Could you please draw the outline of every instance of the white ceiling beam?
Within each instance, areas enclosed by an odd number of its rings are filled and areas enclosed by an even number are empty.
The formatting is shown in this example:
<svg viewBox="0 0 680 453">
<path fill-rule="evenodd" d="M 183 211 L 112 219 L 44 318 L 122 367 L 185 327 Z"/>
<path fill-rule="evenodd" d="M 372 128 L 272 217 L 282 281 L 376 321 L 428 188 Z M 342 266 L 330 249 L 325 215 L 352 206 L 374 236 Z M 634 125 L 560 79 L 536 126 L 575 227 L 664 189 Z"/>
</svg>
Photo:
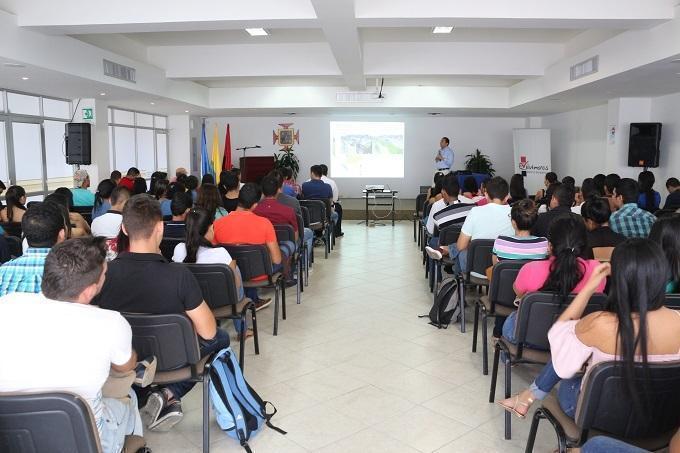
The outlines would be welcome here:
<svg viewBox="0 0 680 453">
<path fill-rule="evenodd" d="M 420 26 L 447 25 L 471 27 L 535 28 L 647 28 L 674 18 L 674 7 L 677 0 L 581 0 L 559 1 L 535 0 L 481 0 L 420 0 L 415 6 L 412 0 L 356 0 L 356 17 L 360 26 Z"/>
<path fill-rule="evenodd" d="M 335 58 L 338 66 L 343 75 L 348 88 L 352 90 L 365 90 L 366 86 L 360 36 L 355 21 L 354 0 L 311 0 L 322 29 Z"/>
</svg>

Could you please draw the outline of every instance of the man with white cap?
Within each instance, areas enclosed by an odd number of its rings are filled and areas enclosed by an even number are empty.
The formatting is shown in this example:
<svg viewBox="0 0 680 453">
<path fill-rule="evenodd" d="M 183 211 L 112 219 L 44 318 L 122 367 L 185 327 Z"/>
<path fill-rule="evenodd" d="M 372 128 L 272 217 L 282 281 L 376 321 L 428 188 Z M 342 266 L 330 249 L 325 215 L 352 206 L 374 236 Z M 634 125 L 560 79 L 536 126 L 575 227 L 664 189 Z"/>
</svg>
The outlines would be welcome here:
<svg viewBox="0 0 680 453">
<path fill-rule="evenodd" d="M 86 170 L 82 169 L 77 169 L 74 174 L 74 188 L 71 190 L 73 194 L 73 206 L 93 206 L 94 204 L 95 195 L 87 189 L 90 187 L 90 179 Z"/>
</svg>

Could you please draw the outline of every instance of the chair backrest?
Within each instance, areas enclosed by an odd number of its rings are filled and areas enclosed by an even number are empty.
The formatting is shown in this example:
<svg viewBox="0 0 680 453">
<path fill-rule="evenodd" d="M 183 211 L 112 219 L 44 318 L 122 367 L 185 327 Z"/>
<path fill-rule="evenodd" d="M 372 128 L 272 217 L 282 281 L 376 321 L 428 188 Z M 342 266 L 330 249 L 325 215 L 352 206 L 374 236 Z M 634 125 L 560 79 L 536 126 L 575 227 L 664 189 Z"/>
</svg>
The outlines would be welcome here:
<svg viewBox="0 0 680 453">
<path fill-rule="evenodd" d="M 85 453 L 101 452 L 95 420 L 88 403 L 78 395 L 64 392 L 49 392 L 51 393 L 0 394 L 0 451 L 8 453 L 31 453 L 54 452 Z"/>
<path fill-rule="evenodd" d="M 70 212 L 78 213 L 79 214 L 86 220 L 88 224 L 92 224 L 92 214 L 93 206 L 73 206 L 70 208 Z"/>
<path fill-rule="evenodd" d="M 439 231 L 439 246 L 447 246 L 456 242 L 460 234 L 461 229 L 461 225 L 453 225 L 443 229 Z"/>
<path fill-rule="evenodd" d="M 132 344 L 139 357 L 147 357 L 153 355 L 157 358 L 157 371 L 165 371 L 174 370 L 197 364 L 200 358 L 197 336 L 190 319 L 183 314 L 142 314 L 122 313 L 132 328 Z"/>
<path fill-rule="evenodd" d="M 575 295 L 571 294 L 563 304 L 560 297 L 556 293 L 548 292 L 534 292 L 524 296 L 519 306 L 517 318 L 516 337 L 518 341 L 518 345 L 529 344 L 548 350 L 550 349 L 547 333 L 560 315 L 574 299 Z M 595 293 L 590 299 L 584 311 L 584 315 L 597 311 L 603 311 L 606 306 L 606 294 Z"/>
<path fill-rule="evenodd" d="M 211 309 L 216 309 L 225 306 L 238 304 L 238 295 L 234 273 L 228 265 L 224 264 L 206 264 L 184 263 L 174 263 L 171 265 L 180 266 L 185 266 L 190 270 L 200 285 L 204 300 Z"/>
<path fill-rule="evenodd" d="M 614 247 L 593 247 L 592 250 L 594 259 L 603 262 L 610 262 L 612 253 L 613 253 Z"/>
<path fill-rule="evenodd" d="M 486 275 L 486 269 L 492 266 L 492 252 L 495 239 L 475 239 L 470 242 L 467 255 L 467 272 L 474 272 L 482 275 Z"/>
<path fill-rule="evenodd" d="M 650 445 L 645 447 L 654 451 L 665 446 L 680 424 L 680 361 L 660 363 L 649 363 L 649 367 L 646 371 L 641 364 L 635 364 L 634 377 L 639 389 L 646 389 L 646 395 L 651 413 L 646 415 L 636 408 L 626 386 L 620 362 L 601 362 L 589 369 L 584 378 L 575 415 L 575 423 L 584 430 L 596 429 L 619 438 L 630 440 L 644 440 L 646 444 L 655 437 L 660 445 Z M 637 393 L 642 397 L 643 391 Z"/>
<path fill-rule="evenodd" d="M 22 226 L 21 222 L 10 222 L 6 223 L 0 223 L 0 224 L 7 234 L 7 235 L 16 237 L 21 238 L 22 236 Z"/>
<path fill-rule="evenodd" d="M 680 310 L 680 294 L 666 294 L 665 297 L 665 306 L 673 309 Z"/>
<path fill-rule="evenodd" d="M 423 212 L 423 219 L 427 219 L 434 203 L 424 203 Z"/>
<path fill-rule="evenodd" d="M 301 211 L 303 222 L 304 227 L 310 228 L 309 227 L 311 223 L 309 209 L 305 206 L 301 206 Z"/>
<path fill-rule="evenodd" d="M 323 224 L 327 223 L 328 216 L 326 213 L 326 204 L 321 200 L 300 200 L 301 207 L 306 207 L 308 210 L 310 218 L 310 224 L 320 223 Z"/>
<path fill-rule="evenodd" d="M 161 242 L 160 247 L 161 254 L 168 260 L 171 261 L 174 254 L 174 250 L 177 244 L 184 242 L 184 238 L 174 238 L 164 237 Z"/>
<path fill-rule="evenodd" d="M 415 210 L 418 215 L 422 215 L 424 207 L 425 202 L 427 199 L 427 190 L 424 194 L 421 189 L 421 193 L 416 197 L 416 208 Z"/>
<path fill-rule="evenodd" d="M 301 241 L 304 236 L 304 220 L 302 215 L 298 213 L 296 213 L 296 217 L 298 228 L 298 236 Z"/>
<path fill-rule="evenodd" d="M 280 225 L 273 225 L 274 227 L 278 242 L 289 241 L 295 243 L 295 234 L 292 226 L 288 225 L 284 225 L 278 224 Z"/>
<path fill-rule="evenodd" d="M 496 305 L 500 305 L 508 307 L 514 307 L 514 302 L 516 295 L 513 286 L 517 276 L 522 266 L 531 261 L 527 260 L 503 260 L 494 265 L 489 292 L 489 299 L 492 305 L 492 311 Z"/>
<path fill-rule="evenodd" d="M 229 253 L 232 258 L 236 260 L 244 282 L 251 280 L 262 275 L 268 276 L 270 283 L 273 283 L 272 279 L 273 271 L 271 259 L 269 251 L 265 245 L 247 245 L 225 244 L 220 244 L 220 246 L 225 248 Z"/>
</svg>

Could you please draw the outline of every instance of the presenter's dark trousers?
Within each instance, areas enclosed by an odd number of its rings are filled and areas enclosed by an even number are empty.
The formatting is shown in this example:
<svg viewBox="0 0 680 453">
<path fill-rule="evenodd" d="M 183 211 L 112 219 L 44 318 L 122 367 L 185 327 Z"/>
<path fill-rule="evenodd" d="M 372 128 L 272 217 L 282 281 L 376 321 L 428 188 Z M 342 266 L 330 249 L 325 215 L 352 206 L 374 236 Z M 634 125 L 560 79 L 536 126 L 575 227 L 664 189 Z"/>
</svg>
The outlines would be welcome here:
<svg viewBox="0 0 680 453">
<path fill-rule="evenodd" d="M 334 205 L 335 212 L 338 214 L 338 219 L 334 227 L 334 235 L 337 236 L 342 232 L 341 224 L 343 215 L 342 214 L 342 206 L 337 201 Z"/>
</svg>

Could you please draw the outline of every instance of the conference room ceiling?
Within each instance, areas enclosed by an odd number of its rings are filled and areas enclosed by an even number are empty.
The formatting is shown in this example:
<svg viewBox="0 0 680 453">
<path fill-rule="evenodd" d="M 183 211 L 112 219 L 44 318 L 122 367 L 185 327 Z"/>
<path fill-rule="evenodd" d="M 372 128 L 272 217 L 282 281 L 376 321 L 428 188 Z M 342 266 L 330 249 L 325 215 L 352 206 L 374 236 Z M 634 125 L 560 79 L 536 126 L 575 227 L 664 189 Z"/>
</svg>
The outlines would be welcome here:
<svg viewBox="0 0 680 453">
<path fill-rule="evenodd" d="M 676 0 L 573 0 L 569 2 L 521 0 L 510 2 L 503 0 L 472 1 L 422 0 L 415 7 L 411 0 L 261 0 L 253 2 L 225 2 L 214 0 L 183 2 L 121 0 L 106 3 L 77 0 L 0 0 L 0 9 L 14 14 L 18 28 L 48 36 L 77 40 L 129 65 L 159 70 L 170 88 L 143 96 L 140 85 L 107 88 L 107 83 L 87 83 L 107 92 L 120 93 L 121 101 L 129 102 L 128 90 L 143 99 L 167 99 L 168 107 L 184 108 L 195 99 L 192 111 L 248 112 L 250 108 L 268 112 L 295 110 L 302 112 L 375 112 L 389 115 L 397 109 L 421 115 L 435 110 L 443 114 L 537 114 L 602 103 L 615 96 L 657 95 L 680 91 L 677 74 L 653 65 L 680 53 L 680 45 L 665 43 L 668 48 L 653 53 L 651 47 L 642 59 L 633 51 L 627 54 L 611 50 L 614 43 L 652 42 L 655 30 L 665 27 L 669 38 L 676 32 Z M 335 92 L 358 91 L 374 92 L 384 77 L 385 102 L 372 105 L 336 105 Z M 572 83 L 566 77 L 570 65 L 594 54 L 600 54 L 601 73 Z M 58 69 L 47 67 L 54 81 L 82 76 L 82 71 L 57 77 Z M 0 70 L 0 81 L 5 88 L 15 84 L 10 73 Z M 268 36 L 250 36 L 244 28 L 261 28 L 268 32 Z M 433 34 L 433 26 L 453 26 L 450 34 Z M 174 95 L 179 89 L 195 93 L 181 98 Z M 640 73 L 639 83 L 624 81 Z M 295 91 L 303 101 L 296 102 Z"/>
</svg>

